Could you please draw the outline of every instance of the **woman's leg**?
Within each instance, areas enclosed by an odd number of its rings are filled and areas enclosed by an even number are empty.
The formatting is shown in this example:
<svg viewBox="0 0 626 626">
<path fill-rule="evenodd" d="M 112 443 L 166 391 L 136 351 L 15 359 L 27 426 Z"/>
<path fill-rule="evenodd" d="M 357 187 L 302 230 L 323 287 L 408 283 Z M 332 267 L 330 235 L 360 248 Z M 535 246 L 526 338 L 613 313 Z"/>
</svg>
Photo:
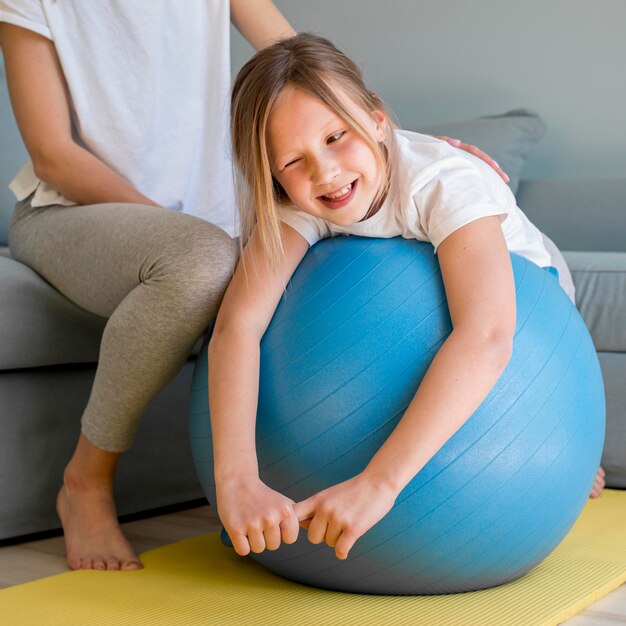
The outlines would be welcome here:
<svg viewBox="0 0 626 626">
<path fill-rule="evenodd" d="M 70 567 L 134 568 L 139 561 L 118 528 L 112 496 L 112 484 L 119 455 L 131 446 L 141 414 L 152 398 L 176 375 L 196 341 L 215 314 L 235 262 L 236 249 L 233 241 L 220 229 L 198 218 L 154 207 L 112 204 L 87 206 L 33 208 L 26 204 L 18 206 L 11 226 L 10 243 L 13 256 L 29 265 L 71 300 L 87 310 L 109 318 L 102 339 L 94 385 L 82 419 L 82 433 L 75 452 L 66 469 L 64 484 L 58 498 L 58 509 L 64 527 Z"/>
<path fill-rule="evenodd" d="M 106 451 L 92 444 L 82 433 L 73 455 L 65 470 L 63 484 L 57 497 L 57 510 L 64 529 L 68 564 L 71 569 L 90 569 L 127 570 L 141 568 L 141 562 L 119 527 L 112 492 L 116 469 L 120 454 Z"/>
</svg>

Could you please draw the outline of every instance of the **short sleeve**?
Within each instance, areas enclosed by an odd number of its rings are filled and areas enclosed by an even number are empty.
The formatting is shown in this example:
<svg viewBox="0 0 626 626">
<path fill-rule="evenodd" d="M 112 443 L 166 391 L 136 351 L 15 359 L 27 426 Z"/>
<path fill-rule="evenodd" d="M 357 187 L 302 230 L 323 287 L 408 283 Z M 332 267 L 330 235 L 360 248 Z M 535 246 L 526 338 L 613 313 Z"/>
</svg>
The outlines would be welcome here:
<svg viewBox="0 0 626 626">
<path fill-rule="evenodd" d="M 279 216 L 281 221 L 287 224 L 303 236 L 311 247 L 320 240 L 326 238 L 330 237 L 331 233 L 325 221 L 321 218 L 317 218 L 302 211 L 288 207 L 279 207 Z"/>
<path fill-rule="evenodd" d="M 41 0 L 0 0 L 0 22 L 6 22 L 23 28 L 36 33 L 52 40 L 52 37 L 42 5 Z"/>
<path fill-rule="evenodd" d="M 455 231 L 473 221 L 483 217 L 499 215 L 502 222 L 509 213 L 506 204 L 506 194 L 502 192 L 502 198 L 498 198 L 475 165 L 463 157 L 449 157 L 433 164 L 425 169 L 420 176 L 422 181 L 412 195 L 417 209 L 419 225 L 436 250 L 443 240 Z"/>
</svg>

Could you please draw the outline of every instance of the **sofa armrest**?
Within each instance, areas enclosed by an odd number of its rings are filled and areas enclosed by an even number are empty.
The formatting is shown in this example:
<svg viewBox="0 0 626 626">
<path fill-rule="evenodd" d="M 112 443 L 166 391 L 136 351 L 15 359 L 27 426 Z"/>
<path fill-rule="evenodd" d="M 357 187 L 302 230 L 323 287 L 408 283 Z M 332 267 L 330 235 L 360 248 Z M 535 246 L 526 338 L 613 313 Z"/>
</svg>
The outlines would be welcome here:
<svg viewBox="0 0 626 626">
<path fill-rule="evenodd" d="M 561 180 L 557 179 L 527 180 L 521 182 L 517 195 L 517 203 L 534 224 L 554 241 L 561 250 L 605 251 L 626 252 L 626 178 L 620 179 Z"/>
</svg>

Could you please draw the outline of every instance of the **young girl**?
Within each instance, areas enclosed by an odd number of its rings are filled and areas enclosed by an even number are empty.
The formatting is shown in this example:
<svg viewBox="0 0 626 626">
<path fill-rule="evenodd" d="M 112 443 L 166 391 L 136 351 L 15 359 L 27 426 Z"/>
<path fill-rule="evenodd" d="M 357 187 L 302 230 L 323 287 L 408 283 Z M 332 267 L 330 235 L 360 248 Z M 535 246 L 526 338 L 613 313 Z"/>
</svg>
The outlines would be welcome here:
<svg viewBox="0 0 626 626">
<path fill-rule="evenodd" d="M 519 253 L 539 265 L 557 267 L 562 288 L 573 298 L 573 285 L 565 262 L 553 243 L 528 221 L 499 175 L 479 159 L 432 137 L 394 129 L 380 99 L 366 89 L 356 65 L 326 40 L 305 33 L 275 44 L 256 55 L 240 72 L 232 94 L 232 129 L 234 156 L 249 194 L 245 251 L 223 301 L 209 349 L 209 381 L 218 512 L 237 553 L 259 552 L 295 541 L 301 524 L 312 543 L 327 542 L 343 560 L 357 539 L 389 512 L 401 490 L 474 412 L 492 388 L 510 359 L 515 322 L 515 290 L 509 252 Z M 259 344 L 289 279 L 311 244 L 335 234 L 413 238 L 432 243 L 438 256 L 454 330 L 442 345 L 400 423 L 362 472 L 297 504 L 260 482 L 255 449 L 255 421 L 259 372 Z"/>
</svg>

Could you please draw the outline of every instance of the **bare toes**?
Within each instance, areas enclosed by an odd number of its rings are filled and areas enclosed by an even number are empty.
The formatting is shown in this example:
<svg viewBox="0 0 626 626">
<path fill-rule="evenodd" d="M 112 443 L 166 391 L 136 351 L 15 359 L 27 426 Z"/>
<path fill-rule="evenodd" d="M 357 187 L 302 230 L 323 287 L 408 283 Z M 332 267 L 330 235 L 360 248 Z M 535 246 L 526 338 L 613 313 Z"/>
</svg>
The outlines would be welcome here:
<svg viewBox="0 0 626 626">
<path fill-rule="evenodd" d="M 79 557 L 69 557 L 68 555 L 67 562 L 68 566 L 70 569 L 75 570 L 81 569 L 81 565 L 82 559 Z"/>
<path fill-rule="evenodd" d="M 98 570 L 104 570 L 106 569 L 106 565 L 104 561 L 101 557 L 97 557 L 93 559 L 93 569 Z"/>
<path fill-rule="evenodd" d="M 108 559 L 106 565 L 106 569 L 110 571 L 119 571 L 121 568 L 120 561 L 117 559 Z"/>
<path fill-rule="evenodd" d="M 131 560 L 122 563 L 121 569 L 124 571 L 136 570 L 144 568 L 140 561 L 136 560 Z"/>
</svg>

